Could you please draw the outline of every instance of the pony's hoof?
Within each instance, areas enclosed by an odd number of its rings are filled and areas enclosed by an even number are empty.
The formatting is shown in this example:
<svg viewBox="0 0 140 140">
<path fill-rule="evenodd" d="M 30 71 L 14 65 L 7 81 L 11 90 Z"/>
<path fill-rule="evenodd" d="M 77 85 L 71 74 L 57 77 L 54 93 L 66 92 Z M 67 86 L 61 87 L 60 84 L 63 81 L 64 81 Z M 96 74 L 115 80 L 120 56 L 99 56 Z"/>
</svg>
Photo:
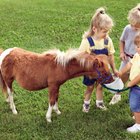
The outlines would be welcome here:
<svg viewBox="0 0 140 140">
<path fill-rule="evenodd" d="M 47 122 L 50 123 L 52 122 L 51 118 L 46 118 Z"/>
<path fill-rule="evenodd" d="M 56 110 L 54 110 L 57 115 L 60 115 L 61 113 L 58 109 Z"/>
<path fill-rule="evenodd" d="M 14 115 L 17 115 L 18 113 L 15 109 L 13 112 Z"/>
<path fill-rule="evenodd" d="M 58 109 L 56 112 L 57 115 L 60 115 L 61 113 Z"/>
</svg>

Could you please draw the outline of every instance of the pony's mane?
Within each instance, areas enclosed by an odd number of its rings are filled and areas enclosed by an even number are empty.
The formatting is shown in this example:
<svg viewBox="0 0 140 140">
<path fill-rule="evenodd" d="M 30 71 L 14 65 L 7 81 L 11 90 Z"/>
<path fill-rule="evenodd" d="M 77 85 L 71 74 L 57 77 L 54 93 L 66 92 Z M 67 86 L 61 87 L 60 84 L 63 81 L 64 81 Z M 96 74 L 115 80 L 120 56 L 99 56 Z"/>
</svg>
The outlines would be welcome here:
<svg viewBox="0 0 140 140">
<path fill-rule="evenodd" d="M 75 58 L 79 61 L 82 66 L 84 66 L 85 62 L 85 58 L 78 59 L 79 57 L 80 56 L 81 56 L 83 52 L 82 52 L 77 49 L 70 49 L 65 52 L 63 51 L 58 50 L 60 49 L 52 49 L 54 50 L 50 50 L 44 53 L 46 54 L 50 54 L 55 56 L 55 58 L 56 62 L 64 67 L 68 64 L 69 61 Z"/>
</svg>

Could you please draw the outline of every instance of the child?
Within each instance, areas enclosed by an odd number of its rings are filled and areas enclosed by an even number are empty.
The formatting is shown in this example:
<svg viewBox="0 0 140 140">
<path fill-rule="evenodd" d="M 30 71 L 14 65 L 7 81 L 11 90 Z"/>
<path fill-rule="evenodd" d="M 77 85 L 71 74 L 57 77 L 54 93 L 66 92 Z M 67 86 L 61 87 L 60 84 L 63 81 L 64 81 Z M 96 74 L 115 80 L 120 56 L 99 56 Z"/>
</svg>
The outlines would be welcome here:
<svg viewBox="0 0 140 140">
<path fill-rule="evenodd" d="M 112 20 L 105 12 L 104 8 L 101 8 L 97 9 L 95 14 L 93 15 L 90 26 L 89 30 L 83 35 L 83 39 L 82 41 L 79 49 L 82 51 L 85 51 L 92 54 L 92 53 L 97 54 L 104 54 L 108 56 L 109 58 L 110 65 L 113 71 L 113 73 L 115 73 L 117 72 L 115 67 L 114 60 L 114 55 L 113 55 L 115 51 L 114 48 L 111 38 L 108 35 L 108 33 L 111 29 L 113 25 L 113 21 Z M 91 79 L 90 77 L 84 76 L 84 78 L 83 82 L 87 87 L 86 91 L 85 92 L 85 97 L 83 107 L 83 112 L 88 112 L 89 110 L 90 100 L 92 92 L 94 88 L 94 85 L 96 81 L 96 79 Z M 106 108 L 104 105 L 103 101 L 102 88 L 100 84 L 98 84 L 96 88 L 96 106 L 101 109 L 106 110 Z"/>
<path fill-rule="evenodd" d="M 130 11 L 128 16 L 128 20 L 130 24 L 125 27 L 120 39 L 120 57 L 122 61 L 120 67 L 120 71 L 133 57 L 136 52 L 135 46 L 134 43 L 134 38 L 138 31 L 139 29 L 140 31 L 140 4 L 139 4 L 131 10 Z M 120 101 L 121 99 L 121 95 L 120 93 L 116 93 L 113 97 L 109 104 L 114 104 Z M 122 78 L 123 82 L 126 83 L 126 80 L 127 82 L 129 75 L 129 71 L 127 74 L 126 72 Z"/>
<path fill-rule="evenodd" d="M 119 74 L 120 78 L 123 74 L 128 72 L 129 70 L 130 72 L 130 77 L 129 75 L 130 82 L 128 82 L 127 87 L 131 87 L 130 88 L 129 98 L 130 108 L 134 115 L 135 119 L 135 124 L 131 127 L 127 128 L 127 131 L 132 133 L 139 132 L 140 132 L 140 31 L 136 36 L 134 40 L 134 44 L 136 45 L 136 52 L 138 52 L 134 55 L 133 59 L 131 59 L 123 69 L 119 72 Z"/>
</svg>

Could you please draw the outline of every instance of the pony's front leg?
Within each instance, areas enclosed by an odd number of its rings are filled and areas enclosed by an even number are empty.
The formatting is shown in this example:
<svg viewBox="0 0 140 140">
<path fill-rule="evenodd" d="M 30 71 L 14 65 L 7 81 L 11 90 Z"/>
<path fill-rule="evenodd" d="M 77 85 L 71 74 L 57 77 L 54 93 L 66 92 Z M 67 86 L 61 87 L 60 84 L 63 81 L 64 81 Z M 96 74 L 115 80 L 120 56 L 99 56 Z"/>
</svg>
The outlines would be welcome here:
<svg viewBox="0 0 140 140">
<path fill-rule="evenodd" d="M 51 119 L 52 110 L 54 110 L 59 116 L 61 114 L 60 110 L 58 108 L 58 103 L 56 101 L 55 103 L 52 107 L 49 102 L 49 107 L 47 112 L 46 115 L 47 122 L 52 122 Z"/>
<path fill-rule="evenodd" d="M 46 118 L 47 122 L 52 122 L 51 119 L 53 106 L 52 105 L 51 106 L 49 102 L 49 107 L 47 113 L 46 114 Z"/>
<path fill-rule="evenodd" d="M 56 101 L 54 106 L 53 107 L 54 112 L 55 111 L 57 115 L 60 115 L 61 113 L 59 109 L 58 108 L 58 102 Z"/>
<path fill-rule="evenodd" d="M 53 107 L 54 112 L 55 111 L 57 115 L 60 115 L 61 113 L 59 109 L 58 108 L 58 101 L 59 93 L 56 93 L 56 97 L 54 106 Z"/>
<path fill-rule="evenodd" d="M 56 110 L 57 115 L 58 114 L 62 114 L 61 113 L 58 109 L 58 103 L 57 105 L 56 101 L 58 97 L 57 95 L 58 95 L 59 90 L 59 86 L 53 85 L 54 86 L 50 86 L 48 87 L 49 91 L 49 106 L 48 110 L 46 114 L 46 118 L 48 122 L 51 122 L 52 111 L 53 109 Z"/>
<path fill-rule="evenodd" d="M 17 114 L 17 112 L 14 102 L 13 98 L 13 94 L 10 88 L 8 86 L 7 88 L 7 92 L 9 96 L 8 95 L 8 100 L 10 104 L 10 107 L 13 113 L 13 114 Z"/>
</svg>

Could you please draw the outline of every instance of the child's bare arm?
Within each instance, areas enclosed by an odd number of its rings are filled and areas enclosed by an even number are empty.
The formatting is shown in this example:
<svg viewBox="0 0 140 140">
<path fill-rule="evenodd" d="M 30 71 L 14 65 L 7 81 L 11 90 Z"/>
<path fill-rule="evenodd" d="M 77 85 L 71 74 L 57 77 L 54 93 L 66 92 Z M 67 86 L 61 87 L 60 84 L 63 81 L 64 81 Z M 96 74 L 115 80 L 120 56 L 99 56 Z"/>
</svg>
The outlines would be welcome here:
<svg viewBox="0 0 140 140">
<path fill-rule="evenodd" d="M 113 72 L 115 74 L 118 72 L 115 65 L 114 59 L 114 55 L 112 54 L 110 55 L 109 55 L 108 59 Z"/>
<path fill-rule="evenodd" d="M 135 77 L 132 81 L 128 82 L 127 87 L 131 87 L 138 84 L 139 82 L 140 84 L 140 73 L 139 75 Z"/>
<path fill-rule="evenodd" d="M 125 42 L 121 41 L 120 41 L 119 45 L 120 51 L 120 57 L 122 61 L 126 60 L 127 58 L 124 51 Z"/>
<path fill-rule="evenodd" d="M 120 77 L 124 76 L 122 75 L 128 72 L 129 71 L 130 71 L 132 65 L 129 61 L 126 66 L 120 71 L 118 76 Z"/>
</svg>

